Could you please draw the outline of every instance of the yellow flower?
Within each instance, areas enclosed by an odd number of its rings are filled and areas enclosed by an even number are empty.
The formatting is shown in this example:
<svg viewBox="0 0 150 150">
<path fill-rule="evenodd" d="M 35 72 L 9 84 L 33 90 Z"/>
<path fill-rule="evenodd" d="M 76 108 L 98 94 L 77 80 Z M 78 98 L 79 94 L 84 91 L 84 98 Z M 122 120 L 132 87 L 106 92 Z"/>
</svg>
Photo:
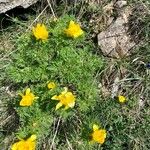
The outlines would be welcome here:
<svg viewBox="0 0 150 150">
<path fill-rule="evenodd" d="M 118 99 L 120 103 L 122 103 L 126 102 L 126 98 L 125 97 L 120 95 L 119 97 L 118 95 Z"/>
<path fill-rule="evenodd" d="M 69 26 L 66 30 L 65 28 L 65 34 L 69 37 L 76 38 L 82 35 L 83 34 L 83 30 L 80 28 L 80 25 L 71 20 L 69 24 Z"/>
<path fill-rule="evenodd" d="M 75 103 L 75 96 L 71 93 L 73 92 L 68 92 L 68 90 L 65 86 L 63 93 L 62 91 L 61 94 L 57 96 L 58 95 L 55 95 L 50 99 L 55 100 L 59 100 L 60 101 L 56 106 L 56 110 L 63 106 L 65 106 L 65 109 L 72 108 L 74 107 Z"/>
<path fill-rule="evenodd" d="M 23 139 L 18 142 L 14 143 L 11 148 L 11 150 L 35 150 L 36 145 L 36 141 L 35 141 L 36 139 L 36 135 L 32 135 L 31 137 L 26 140 L 23 140 Z"/>
<path fill-rule="evenodd" d="M 33 101 L 39 97 L 35 97 L 35 95 L 31 92 L 30 88 L 27 88 L 25 94 L 26 95 L 20 94 L 18 95 L 22 96 L 22 98 L 20 102 L 20 106 L 28 106 L 32 105 Z"/>
<path fill-rule="evenodd" d="M 101 144 L 103 144 L 105 142 L 106 134 L 107 134 L 105 129 L 99 129 L 99 126 L 95 124 L 93 126 L 93 131 L 91 135 L 92 139 L 92 141 L 97 142 Z"/>
<path fill-rule="evenodd" d="M 32 30 L 33 32 L 33 34 L 37 40 L 43 40 L 43 41 L 47 40 L 48 36 L 48 32 L 44 24 L 42 24 L 38 23 L 35 28 L 34 26 Z"/>
<path fill-rule="evenodd" d="M 47 86 L 49 88 L 47 89 L 52 89 L 56 87 L 56 84 L 53 82 L 49 82 Z"/>
</svg>

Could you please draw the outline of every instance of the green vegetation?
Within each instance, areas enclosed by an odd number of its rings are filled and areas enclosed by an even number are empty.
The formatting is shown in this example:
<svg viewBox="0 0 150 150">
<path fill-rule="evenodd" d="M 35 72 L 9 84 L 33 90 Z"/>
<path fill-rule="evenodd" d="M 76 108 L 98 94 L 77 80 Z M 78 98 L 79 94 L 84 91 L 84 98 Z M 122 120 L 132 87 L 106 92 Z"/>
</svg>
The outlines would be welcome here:
<svg viewBox="0 0 150 150">
<path fill-rule="evenodd" d="M 7 149 L 20 138 L 26 138 L 33 134 L 37 134 L 37 150 L 48 150 L 52 149 L 63 150 L 71 149 L 76 150 L 148 150 L 150 149 L 150 116 L 149 102 L 150 92 L 150 71 L 147 65 L 150 59 L 150 48 L 149 37 L 150 33 L 149 18 L 149 14 L 147 11 L 140 16 L 140 11 L 136 11 L 136 2 L 134 1 L 129 1 L 128 4 L 135 8 L 132 16 L 131 16 L 129 25 L 131 29 L 129 32 L 134 40 L 142 44 L 133 50 L 130 57 L 118 59 L 110 59 L 99 54 L 96 45 L 90 37 L 93 29 L 88 26 L 88 21 L 84 15 L 89 13 L 89 9 L 93 13 L 103 12 L 93 5 L 86 7 L 83 2 L 82 5 L 71 5 L 63 3 L 56 9 L 59 15 L 60 10 L 66 8 L 66 13 L 74 15 L 64 15 L 56 21 L 52 19 L 45 19 L 45 24 L 48 30 L 49 34 L 48 40 L 44 42 L 36 40 L 33 35 L 31 29 L 24 33 L 31 23 L 18 21 L 17 19 L 13 20 L 15 25 L 5 31 L 1 32 L 2 43 L 9 44 L 4 46 L 0 50 L 1 55 L 0 96 L 1 97 L 0 104 L 1 121 L 0 128 L 0 149 Z M 55 111 L 57 101 L 51 100 L 54 95 L 57 95 L 63 91 L 64 86 L 76 96 L 75 107 L 64 111 L 63 107 Z M 77 17 L 82 20 L 84 35 L 75 39 L 69 38 L 65 36 L 64 31 L 68 26 L 71 19 L 77 22 Z M 107 131 L 107 136 L 104 144 L 89 144 L 89 140 L 94 122 Z M 31 106 L 27 107 L 18 106 L 21 98 L 17 93 L 24 93 L 27 88 L 31 88 L 32 93 L 39 97 Z M 120 79 L 119 84 L 119 90 L 127 99 L 127 103 L 120 104 L 116 98 L 112 98 L 110 94 L 106 95 L 107 89 L 111 94 L 113 87 L 114 80 L 119 76 Z M 47 84 L 52 81 L 56 83 L 56 88 L 51 90 L 47 88 Z M 150 10 L 147 1 L 143 1 L 144 6 Z M 101 3 L 102 8 L 110 1 Z M 12 33 L 9 39 L 6 38 Z M 77 13 L 79 9 L 80 14 Z M 15 31 L 17 28 L 18 32 Z"/>
</svg>

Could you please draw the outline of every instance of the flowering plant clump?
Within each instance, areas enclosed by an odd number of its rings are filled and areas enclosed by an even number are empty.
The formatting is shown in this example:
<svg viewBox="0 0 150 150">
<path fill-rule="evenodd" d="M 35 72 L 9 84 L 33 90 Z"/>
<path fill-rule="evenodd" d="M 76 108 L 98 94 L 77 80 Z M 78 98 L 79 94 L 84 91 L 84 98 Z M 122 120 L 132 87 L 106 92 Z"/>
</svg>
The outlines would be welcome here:
<svg viewBox="0 0 150 150">
<path fill-rule="evenodd" d="M 44 41 L 48 39 L 48 32 L 45 25 L 43 24 L 38 23 L 35 28 L 34 26 L 33 28 L 32 31 L 33 29 L 33 34 L 37 40 L 43 40 Z"/>
<path fill-rule="evenodd" d="M 65 86 L 63 93 L 62 91 L 61 94 L 57 96 L 58 95 L 55 95 L 50 99 L 54 100 L 58 100 L 59 102 L 56 106 L 56 110 L 63 106 L 65 106 L 65 109 L 72 108 L 74 107 L 75 103 L 75 96 L 71 93 L 73 92 L 68 92 L 68 90 Z"/>
<path fill-rule="evenodd" d="M 18 104 L 25 107 L 14 106 L 19 118 L 19 127 L 16 134 L 21 139 L 25 139 L 28 135 L 35 134 L 41 142 L 47 136 L 53 135 L 52 129 L 58 119 L 66 126 L 74 126 L 73 130 L 80 131 L 76 126 L 76 122 L 81 119 L 77 117 L 83 117 L 83 123 L 87 118 L 87 120 L 92 113 L 97 104 L 98 98 L 98 88 L 94 76 L 97 71 L 99 72 L 103 66 L 103 60 L 92 52 L 93 47 L 92 43 L 86 41 L 85 37 L 76 39 L 79 36 L 83 35 L 83 31 L 80 26 L 80 25 L 74 22 L 75 18 L 72 16 L 66 16 L 54 22 L 50 21 L 47 27 L 43 24 L 38 24 L 32 29 L 33 34 L 37 40 L 48 41 L 43 44 L 42 42 L 36 42 L 30 37 L 31 33 L 28 35 L 20 37 L 16 46 L 18 50 L 12 57 L 12 62 L 7 69 L 8 76 L 12 82 L 18 84 L 18 88 L 23 89 L 27 85 L 31 87 L 37 95 L 36 97 L 29 87 L 27 88 L 23 94 L 19 94 L 22 98 Z M 31 143 L 31 138 L 19 141 L 12 146 L 13 150 L 21 150 L 18 148 L 24 145 L 33 145 L 34 149 L 34 139 Z M 66 143 L 65 139 L 62 139 L 59 135 L 64 134 L 62 130 L 58 130 L 58 143 Z M 68 131 L 65 133 L 69 135 L 74 133 Z M 96 140 L 95 132 L 92 139 Z M 48 35 L 48 30 L 51 34 L 50 38 Z M 77 134 L 76 138 L 78 139 L 80 134 Z M 63 111 L 70 108 L 72 108 L 68 111 Z M 72 124 L 67 125 L 71 120 Z M 19 99 L 16 99 L 16 104 L 17 103 Z M 57 144 L 58 150 L 59 148 L 59 144 Z M 31 146 L 29 150 L 33 150 Z M 65 89 L 62 91 L 62 86 Z M 70 39 L 65 37 L 71 37 Z M 72 135 L 70 136 L 74 137 L 76 136 Z M 64 34 L 64 28 L 65 30 L 65 35 Z"/>
<path fill-rule="evenodd" d="M 67 29 L 65 29 L 65 34 L 69 37 L 76 38 L 82 35 L 83 34 L 83 30 L 81 29 L 80 25 L 71 20 Z"/>
<path fill-rule="evenodd" d="M 11 150 L 35 150 L 36 144 L 36 135 L 31 135 L 31 137 L 26 140 L 21 139 L 20 141 L 13 144 L 11 148 Z"/>
<path fill-rule="evenodd" d="M 39 97 L 35 97 L 35 95 L 31 92 L 30 88 L 27 88 L 25 92 L 25 95 L 21 94 L 19 94 L 22 98 L 20 102 L 20 106 L 31 106 L 34 100 L 38 98 Z"/>
<path fill-rule="evenodd" d="M 101 144 L 103 144 L 105 142 L 106 134 L 106 130 L 104 129 L 99 129 L 99 126 L 95 124 L 93 126 L 93 131 L 91 135 L 92 139 L 92 142 L 97 142 Z"/>
</svg>

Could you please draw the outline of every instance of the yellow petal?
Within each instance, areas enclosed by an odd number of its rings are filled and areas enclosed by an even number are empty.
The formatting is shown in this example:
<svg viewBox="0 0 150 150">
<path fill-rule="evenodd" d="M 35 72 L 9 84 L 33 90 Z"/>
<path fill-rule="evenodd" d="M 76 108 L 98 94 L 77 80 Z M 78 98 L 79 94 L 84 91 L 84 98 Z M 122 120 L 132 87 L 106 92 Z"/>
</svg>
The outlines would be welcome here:
<svg viewBox="0 0 150 150">
<path fill-rule="evenodd" d="M 55 95 L 50 99 L 55 100 L 59 100 L 59 96 Z"/>
<path fill-rule="evenodd" d="M 42 27 L 45 31 L 46 28 L 44 24 L 41 24 L 41 29 Z"/>
<path fill-rule="evenodd" d="M 66 87 L 64 87 L 64 91 L 60 93 L 62 94 L 66 94 L 68 90 L 68 88 Z"/>
<path fill-rule="evenodd" d="M 71 20 L 69 24 L 69 28 L 75 25 L 75 22 Z"/>
<path fill-rule="evenodd" d="M 26 95 L 30 93 L 31 89 L 30 91 L 30 88 L 27 88 L 26 91 Z"/>
<path fill-rule="evenodd" d="M 18 93 L 18 95 L 20 95 L 21 97 L 25 96 L 21 93 Z"/>
<path fill-rule="evenodd" d="M 75 104 L 75 102 L 73 102 L 67 105 L 72 108 L 73 108 Z"/>
<path fill-rule="evenodd" d="M 38 28 L 42 25 L 40 23 L 37 23 L 37 28 Z"/>
<path fill-rule="evenodd" d="M 104 133 L 104 138 L 106 138 L 107 133 L 105 129 L 100 130 Z"/>
<path fill-rule="evenodd" d="M 29 141 L 35 141 L 37 137 L 36 135 L 31 135 L 30 139 L 29 137 L 28 140 Z"/>
<path fill-rule="evenodd" d="M 19 104 L 21 106 L 25 106 L 25 104 L 23 100 L 21 100 Z"/>
<path fill-rule="evenodd" d="M 11 146 L 11 150 L 18 150 L 18 146 L 17 145 L 19 144 L 15 143 Z"/>
<path fill-rule="evenodd" d="M 69 106 L 65 106 L 64 110 L 65 108 L 65 110 L 69 109 Z"/>
<path fill-rule="evenodd" d="M 93 131 L 95 131 L 99 129 L 99 126 L 95 124 L 93 124 Z"/>
<path fill-rule="evenodd" d="M 62 107 L 63 104 L 59 102 L 56 106 L 56 109 L 54 110 L 58 110 L 61 106 Z"/>
</svg>

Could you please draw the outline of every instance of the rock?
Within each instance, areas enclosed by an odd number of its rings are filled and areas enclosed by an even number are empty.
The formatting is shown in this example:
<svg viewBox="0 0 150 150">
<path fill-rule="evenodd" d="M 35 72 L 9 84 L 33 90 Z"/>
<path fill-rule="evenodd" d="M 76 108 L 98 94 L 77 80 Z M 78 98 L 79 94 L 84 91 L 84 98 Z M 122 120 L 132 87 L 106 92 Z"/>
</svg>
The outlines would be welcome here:
<svg viewBox="0 0 150 150">
<path fill-rule="evenodd" d="M 109 17 L 109 19 L 107 21 L 107 26 L 108 26 L 113 22 L 114 18 L 115 17 Z"/>
<path fill-rule="evenodd" d="M 24 8 L 26 8 L 33 4 L 37 2 L 39 0 L 0 0 L 0 13 L 5 13 L 5 12 L 14 8 L 20 6 Z"/>
<path fill-rule="evenodd" d="M 128 22 L 128 18 L 129 16 L 132 12 L 130 8 L 128 7 L 127 7 L 123 10 L 122 10 L 118 13 L 119 15 L 119 17 L 112 23 L 111 24 L 106 30 L 98 34 L 98 44 L 100 47 L 100 48 L 104 55 L 112 57 L 119 58 L 123 57 L 130 54 L 129 53 L 130 49 L 135 46 L 135 44 L 131 39 L 127 32 L 128 30 L 128 26 L 126 25 Z"/>
<path fill-rule="evenodd" d="M 93 37 L 96 37 L 98 33 L 102 31 L 108 27 L 106 26 L 109 26 L 113 21 L 114 20 L 113 13 L 114 6 L 112 5 L 115 4 L 111 2 L 109 3 L 103 7 L 101 11 L 97 11 L 90 14 L 92 15 L 89 17 L 89 26 L 92 34 L 89 36 Z M 98 1 L 90 1 L 92 2 L 97 6 L 99 6 Z M 99 13 L 102 11 L 104 13 Z M 86 25 L 85 28 L 87 28 Z"/>
</svg>

